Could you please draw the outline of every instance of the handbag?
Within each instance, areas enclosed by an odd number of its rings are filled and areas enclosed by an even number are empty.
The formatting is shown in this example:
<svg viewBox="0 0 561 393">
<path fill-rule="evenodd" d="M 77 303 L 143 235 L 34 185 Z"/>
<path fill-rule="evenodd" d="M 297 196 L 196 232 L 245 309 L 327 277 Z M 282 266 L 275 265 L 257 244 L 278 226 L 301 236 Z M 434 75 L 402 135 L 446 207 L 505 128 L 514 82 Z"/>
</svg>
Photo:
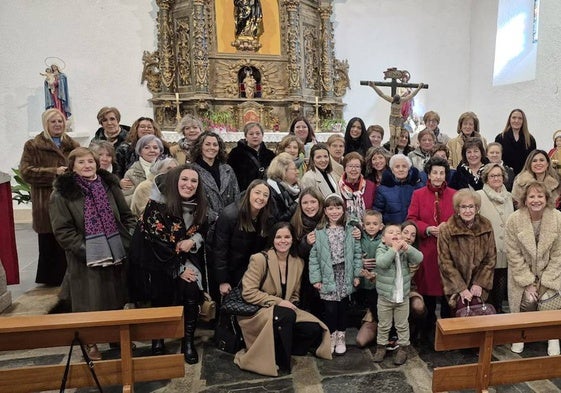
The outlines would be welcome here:
<svg viewBox="0 0 561 393">
<path fill-rule="evenodd" d="M 103 393 L 103 391 L 100 384 L 94 369 L 94 363 L 90 358 L 82 342 L 79 337 L 79 333 L 77 330 L 71 344 L 65 369 L 62 379 L 60 388 L 59 393 L 63 393 L 65 390 L 69 372 L 70 366 L 70 362 L 73 349 L 74 345 L 77 344 L 80 346 L 83 356 L 87 364 L 91 374 L 95 382 L 100 393 Z"/>
<path fill-rule="evenodd" d="M 527 292 L 523 290 L 523 292 L 520 304 L 520 312 L 530 312 L 537 311 L 538 309 L 538 300 L 530 296 L 527 296 Z"/>
<path fill-rule="evenodd" d="M 237 353 L 240 350 L 245 347 L 245 344 L 242 333 L 235 316 L 222 313 L 220 313 L 218 319 L 215 331 L 215 340 L 217 348 L 228 353 L 233 354 Z"/>
<path fill-rule="evenodd" d="M 201 321 L 208 322 L 212 320 L 216 318 L 216 303 L 211 297 L 208 292 L 203 292 L 203 302 L 199 308 L 199 317 Z"/>
<path fill-rule="evenodd" d="M 537 311 L 556 310 L 561 310 L 561 297 L 560 292 L 549 289 L 540 298 L 537 303 Z"/>
<path fill-rule="evenodd" d="M 481 315 L 493 315 L 497 313 L 493 305 L 486 303 L 479 297 L 474 296 L 471 301 L 458 302 L 455 314 L 456 317 L 483 316 Z"/>
</svg>

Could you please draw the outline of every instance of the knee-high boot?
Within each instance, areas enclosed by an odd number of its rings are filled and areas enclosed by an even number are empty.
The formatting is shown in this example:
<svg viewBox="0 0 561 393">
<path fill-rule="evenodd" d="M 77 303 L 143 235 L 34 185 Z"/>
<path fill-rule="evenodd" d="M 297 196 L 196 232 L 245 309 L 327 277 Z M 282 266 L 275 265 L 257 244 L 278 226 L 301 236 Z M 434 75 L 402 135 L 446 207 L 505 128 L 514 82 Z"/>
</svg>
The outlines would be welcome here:
<svg viewBox="0 0 561 393">
<path fill-rule="evenodd" d="M 194 336 L 198 319 L 199 309 L 197 301 L 187 300 L 184 305 L 184 342 L 183 342 L 185 362 L 189 364 L 197 364 L 199 359 L 194 342 Z"/>
</svg>

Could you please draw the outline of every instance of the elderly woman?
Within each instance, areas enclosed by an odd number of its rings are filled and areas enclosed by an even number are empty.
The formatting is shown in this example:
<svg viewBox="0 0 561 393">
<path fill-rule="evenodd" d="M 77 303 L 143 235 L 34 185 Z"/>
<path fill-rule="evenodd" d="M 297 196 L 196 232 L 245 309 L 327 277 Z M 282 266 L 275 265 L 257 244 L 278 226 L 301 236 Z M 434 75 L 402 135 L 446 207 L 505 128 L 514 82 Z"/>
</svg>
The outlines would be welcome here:
<svg viewBox="0 0 561 393">
<path fill-rule="evenodd" d="M 484 167 L 489 161 L 486 156 L 485 149 L 483 142 L 480 138 L 468 138 L 464 143 L 462 147 L 462 160 L 457 167 L 454 175 L 450 182 L 450 186 L 455 189 L 469 188 L 477 191 L 483 188 L 483 183 L 481 176 Z"/>
<path fill-rule="evenodd" d="M 430 158 L 432 154 L 432 150 L 436 142 L 436 138 L 434 134 L 428 128 L 419 132 L 418 136 L 419 146 L 413 151 L 408 154 L 408 156 L 411 160 L 414 167 L 418 169 L 419 171 L 423 171 L 426 163 Z"/>
<path fill-rule="evenodd" d="M 296 135 L 304 145 L 305 149 L 305 155 L 307 159 L 310 153 L 311 147 L 317 143 L 313 128 L 309 121 L 305 117 L 299 116 L 293 120 L 289 129 L 289 135 Z"/>
<path fill-rule="evenodd" d="M 342 164 L 345 148 L 345 142 L 344 137 L 340 134 L 333 134 L 327 139 L 326 143 L 331 157 L 330 161 L 334 172 L 340 177 L 342 176 L 344 170 Z"/>
<path fill-rule="evenodd" d="M 162 133 L 157 123 L 153 119 L 146 117 L 141 117 L 133 123 L 125 141 L 117 147 L 115 153 L 119 171 L 118 174 L 119 178 L 123 178 L 127 170 L 140 158 L 136 150 L 136 145 L 139 139 L 146 135 L 154 135 L 160 139 L 164 147 L 164 153 L 169 155 L 169 151 L 168 144 L 163 139 Z"/>
<path fill-rule="evenodd" d="M 131 262 L 143 267 L 149 278 L 144 295 L 150 300 L 152 306 L 159 307 L 175 305 L 184 305 L 184 337 L 182 345 L 186 363 L 193 364 L 198 363 L 198 355 L 194 343 L 194 338 L 199 312 L 199 305 L 202 299 L 204 269 L 203 252 L 203 239 L 206 234 L 206 203 L 205 192 L 201 184 L 198 172 L 189 164 L 174 168 L 164 176 L 166 185 L 157 199 L 151 199 L 146 207 L 141 224 L 137 228 L 133 242 L 134 249 L 131 253 Z M 165 353 L 164 340 L 153 340 L 152 351 L 155 355 Z"/>
<path fill-rule="evenodd" d="M 124 176 L 120 181 L 120 185 L 127 201 L 130 205 L 135 188 L 143 181 L 147 179 L 150 173 L 150 167 L 156 160 L 160 158 L 164 151 L 164 147 L 162 141 L 154 135 L 146 135 L 138 140 L 135 149 L 139 157 L 139 158 L 126 172 Z"/>
<path fill-rule="evenodd" d="M 514 172 L 512 168 L 504 164 L 502 157 L 502 153 L 503 149 L 500 143 L 496 142 L 490 142 L 487 147 L 487 157 L 490 163 L 495 163 L 499 164 L 504 167 L 505 173 L 504 184 L 507 190 L 511 193 L 513 185 L 515 176 Z"/>
<path fill-rule="evenodd" d="M 407 217 L 409 207 L 414 190 L 424 187 L 425 183 L 418 170 L 412 166 L 411 160 L 406 156 L 402 154 L 396 154 L 390 158 L 389 164 L 390 170 L 384 172 L 381 183 L 376 190 L 376 196 L 374 202 L 374 209 L 382 213 L 384 223 L 402 223 Z"/>
<path fill-rule="evenodd" d="M 356 152 L 360 154 L 364 157 L 366 154 L 366 152 L 372 145 L 367 133 L 366 127 L 363 120 L 358 117 L 353 117 L 347 124 L 344 138 L 345 140 L 345 155 L 351 152 Z"/>
<path fill-rule="evenodd" d="M 514 206 L 511 194 L 506 189 L 505 182 L 507 178 L 505 167 L 497 163 L 490 163 L 485 166 L 482 175 L 484 185 L 482 190 L 477 191 L 481 198 L 481 207 L 480 214 L 491 222 L 493 229 L 497 252 L 497 260 L 495 268 L 493 283 L 493 288 L 490 294 L 490 301 L 494 306 L 498 314 L 502 312 L 502 305 L 507 293 L 507 258 L 505 244 L 505 225 L 508 218 L 514 211 Z"/>
<path fill-rule="evenodd" d="M 439 143 L 437 143 L 433 148 L 431 157 L 439 157 L 444 159 L 450 163 L 450 152 L 448 148 L 445 144 Z M 455 174 L 456 170 L 454 168 L 450 168 L 446 181 L 449 185 L 451 180 Z"/>
<path fill-rule="evenodd" d="M 302 178 L 301 181 L 302 188 L 313 188 L 324 198 L 328 195 L 339 192 L 338 188 L 338 184 L 340 177 L 333 170 L 329 149 L 325 144 L 320 143 L 313 146 L 310 152 L 309 168 Z"/>
<path fill-rule="evenodd" d="M 98 111 L 97 118 L 100 126 L 91 141 L 105 140 L 113 144 L 114 148 L 117 149 L 119 145 L 125 141 L 130 128 L 131 127 L 119 124 L 121 119 L 121 115 L 118 109 L 114 107 L 103 107 Z"/>
<path fill-rule="evenodd" d="M 170 154 L 181 164 L 192 161 L 191 158 L 191 150 L 196 140 L 203 130 L 202 122 L 198 119 L 190 115 L 185 115 L 179 122 L 176 128 L 176 132 L 181 135 L 181 139 L 175 144 L 170 147 Z"/>
<path fill-rule="evenodd" d="M 119 171 L 119 167 L 116 161 L 115 151 L 114 147 L 110 142 L 102 140 L 98 140 L 90 143 L 89 148 L 91 150 L 98 155 L 100 163 L 100 168 L 105 170 L 116 175 Z"/>
<path fill-rule="evenodd" d="M 390 152 L 390 154 L 400 154 L 407 155 L 415 149 L 411 145 L 409 130 L 403 129 L 400 132 L 398 141 L 394 151 L 390 151 L 390 141 L 386 142 L 383 146 L 386 150 Z"/>
<path fill-rule="evenodd" d="M 208 202 L 208 214 L 209 224 L 213 224 L 216 220 L 218 216 L 226 206 L 238 199 L 239 193 L 239 189 L 237 180 L 234 171 L 230 165 L 226 164 L 226 147 L 224 142 L 218 134 L 210 131 L 206 131 L 200 134 L 192 148 L 191 153 L 191 158 L 193 162 L 193 168 L 199 172 L 201 182 L 203 186 Z"/>
<path fill-rule="evenodd" d="M 496 262 L 496 251 L 493 228 L 489 220 L 479 214 L 481 206 L 481 199 L 478 193 L 469 189 L 461 189 L 453 197 L 453 203 L 455 214 L 450 217 L 445 225 L 441 227 L 437 242 L 438 260 L 444 293 L 448 299 L 451 309 L 455 310 L 460 304 L 471 301 L 473 297 L 478 297 L 485 301 L 493 284 L 493 275 Z"/>
<path fill-rule="evenodd" d="M 227 163 L 233 168 L 237 178 L 240 191 L 244 191 L 253 180 L 258 179 L 264 179 L 266 171 L 271 162 L 276 155 L 272 150 L 268 149 L 263 141 L 264 133 L 263 127 L 260 123 L 254 122 L 248 122 L 243 129 L 245 139 L 238 141 L 237 146 L 232 149 L 229 155 Z"/>
<path fill-rule="evenodd" d="M 365 179 L 362 173 L 364 165 L 364 159 L 358 152 L 352 152 L 345 155 L 343 161 L 344 173 L 338 184 L 338 190 L 337 194 L 340 194 L 343 199 L 347 214 L 348 220 L 355 220 L 357 225 L 360 226 L 364 212 L 372 207 L 376 190 L 376 185 L 369 180 Z"/>
<path fill-rule="evenodd" d="M 559 235 L 561 228 L 561 213 L 552 207 L 553 200 L 546 185 L 536 180 L 527 184 L 522 195 L 523 202 L 518 210 L 509 217 L 506 223 L 506 247 L 509 273 L 508 278 L 508 297 L 510 312 L 520 312 L 521 297 L 526 297 L 535 301 L 544 296 L 550 296 L 561 290 L 561 239 Z M 560 355 L 559 340 L 548 340 L 548 355 Z M 519 353 L 523 351 L 524 343 L 514 343 L 511 348 L 513 352 Z"/>
<path fill-rule="evenodd" d="M 440 117 L 438 113 L 434 111 L 429 111 L 424 114 L 423 119 L 426 129 L 432 131 L 436 139 L 435 143 L 442 144 L 446 145 L 451 138 L 439 129 Z M 415 147 L 419 145 L 419 138 L 418 133 L 413 135 L 411 143 Z"/>
<path fill-rule="evenodd" d="M 243 296 L 247 302 L 261 306 L 256 315 L 245 317 L 238 316 L 238 321 L 244 337 L 247 349 L 236 354 L 234 362 L 242 369 L 270 376 L 278 376 L 278 370 L 291 372 L 291 355 L 305 356 L 310 350 L 320 358 L 331 359 L 329 331 L 325 324 L 311 314 L 299 308 L 300 285 L 303 277 L 304 263 L 296 254 L 294 245 L 295 241 L 292 229 L 288 223 L 281 222 L 274 225 L 271 231 L 270 246 L 266 251 L 251 256 L 248 268 L 242 280 Z"/>
<path fill-rule="evenodd" d="M 424 256 L 423 260 L 413 280 L 417 288 L 417 292 L 422 295 L 427 308 L 427 315 L 420 333 L 423 338 L 428 338 L 436 322 L 436 305 L 439 300 L 441 305 L 440 311 L 441 317 L 449 317 L 450 310 L 444 296 L 438 263 L 437 244 L 442 228 L 448 220 L 454 214 L 453 201 L 455 190 L 447 186 L 446 179 L 449 169 L 448 161 L 440 157 L 433 157 L 426 163 L 425 170 L 428 176 L 427 186 L 413 192 L 407 218 L 415 223 L 418 229 L 419 249 Z"/>
<path fill-rule="evenodd" d="M 277 145 L 276 153 L 277 155 L 283 152 L 289 153 L 293 158 L 295 164 L 298 170 L 298 177 L 301 178 L 308 169 L 308 164 L 305 158 L 304 150 L 304 146 L 302 142 L 294 135 L 286 135 Z"/>
<path fill-rule="evenodd" d="M 36 282 L 44 284 L 56 286 L 61 284 L 66 270 L 66 261 L 64 252 L 55 239 L 51 226 L 48 205 L 49 198 L 52 191 L 52 184 L 56 177 L 64 173 L 68 166 L 67 158 L 71 151 L 80 145 L 66 134 L 66 117 L 58 110 L 53 108 L 45 111 L 42 115 L 43 132 L 25 143 L 19 167 L 23 179 L 31 185 L 31 193 L 33 228 L 38 235 L 39 253 Z"/>
<path fill-rule="evenodd" d="M 270 195 L 272 199 L 272 215 L 276 222 L 290 220 L 298 205 L 298 199 L 300 192 L 300 187 L 298 183 L 298 171 L 290 154 L 286 153 L 281 153 L 273 159 L 267 171 L 268 178 L 267 183 L 271 191 Z"/>
<path fill-rule="evenodd" d="M 456 168 L 460 163 L 463 157 L 462 153 L 464 142 L 469 138 L 476 137 L 481 139 L 484 147 L 488 144 L 485 139 L 480 135 L 479 120 L 476 114 L 472 112 L 466 112 L 459 116 L 457 130 L 458 136 L 448 141 L 447 145 L 450 151 L 450 164 L 452 168 Z"/>
<path fill-rule="evenodd" d="M 556 206 L 561 190 L 560 182 L 555 170 L 551 164 L 550 158 L 544 150 L 533 150 L 527 157 L 523 170 L 515 178 L 512 190 L 512 195 L 516 205 L 520 207 L 524 205 L 523 195 L 528 184 L 536 180 L 543 182 L 550 195 L 552 203 Z"/>
<path fill-rule="evenodd" d="M 503 131 L 495 137 L 495 142 L 501 143 L 503 150 L 503 159 L 506 165 L 512 168 L 516 175 L 521 172 L 526 159 L 532 150 L 536 150 L 536 142 L 534 138 L 530 133 L 528 129 L 527 119 L 525 113 L 520 109 L 513 109 L 510 113 Z"/>
<path fill-rule="evenodd" d="M 381 183 L 383 173 L 389 168 L 388 164 L 389 164 L 390 155 L 387 150 L 382 147 L 373 147 L 368 150 L 365 159 L 365 178 L 371 181 L 377 185 Z"/>
<path fill-rule="evenodd" d="M 136 221 L 125 201 L 119 186 L 117 177 L 99 168 L 99 161 L 97 155 L 87 148 L 80 147 L 72 151 L 69 156 L 69 171 L 56 179 L 50 201 L 51 219 L 54 234 L 58 242 L 65 251 L 68 265 L 65 281 L 69 287 L 72 312 L 79 312 L 123 309 L 127 298 L 127 287 L 123 265 L 131 237 Z M 96 345 L 91 343 L 88 347 L 89 356 L 94 360 L 101 360 L 101 355 Z"/>
</svg>

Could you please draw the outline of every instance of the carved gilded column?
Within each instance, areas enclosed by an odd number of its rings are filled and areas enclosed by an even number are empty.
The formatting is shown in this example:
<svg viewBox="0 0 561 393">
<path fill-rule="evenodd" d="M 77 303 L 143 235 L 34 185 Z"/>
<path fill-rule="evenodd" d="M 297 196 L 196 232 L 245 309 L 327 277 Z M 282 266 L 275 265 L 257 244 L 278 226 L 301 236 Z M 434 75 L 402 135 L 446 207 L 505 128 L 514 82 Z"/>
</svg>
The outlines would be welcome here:
<svg viewBox="0 0 561 393">
<path fill-rule="evenodd" d="M 193 55 L 193 66 L 195 89 L 195 93 L 199 93 L 208 94 L 209 90 L 209 61 L 208 54 L 209 32 L 206 26 L 206 9 L 205 5 L 208 0 L 193 0 L 193 45 L 192 49 Z"/>
<path fill-rule="evenodd" d="M 301 64 L 302 60 L 300 36 L 299 17 L 299 10 L 300 0 L 284 0 L 283 5 L 287 12 L 287 24 L 286 28 L 287 40 L 287 51 L 288 63 L 287 67 L 288 81 L 288 93 L 292 96 L 301 96 Z"/>
<path fill-rule="evenodd" d="M 322 96 L 325 98 L 331 98 L 334 96 L 333 67 L 334 49 L 333 40 L 333 27 L 330 19 L 332 12 L 332 5 L 324 5 L 319 8 L 319 10 L 321 21 L 321 46 L 322 50 L 321 57 L 321 78 Z"/>
<path fill-rule="evenodd" d="M 156 0 L 159 9 L 158 16 L 158 22 L 159 26 L 158 33 L 158 39 L 160 59 L 159 67 L 160 67 L 162 83 L 168 91 L 173 91 L 174 86 L 175 72 L 174 40 L 173 27 L 171 18 L 170 9 L 175 5 L 175 0 Z"/>
</svg>

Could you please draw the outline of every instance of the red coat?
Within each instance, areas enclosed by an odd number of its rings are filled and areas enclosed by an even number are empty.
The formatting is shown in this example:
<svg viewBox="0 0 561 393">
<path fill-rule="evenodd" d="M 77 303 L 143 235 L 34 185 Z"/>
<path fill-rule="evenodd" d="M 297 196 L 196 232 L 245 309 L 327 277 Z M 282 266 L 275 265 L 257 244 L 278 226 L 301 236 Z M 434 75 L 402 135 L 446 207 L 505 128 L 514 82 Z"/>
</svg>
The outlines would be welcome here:
<svg viewBox="0 0 561 393">
<path fill-rule="evenodd" d="M 435 195 L 426 186 L 422 188 L 414 191 L 408 211 L 408 219 L 412 220 L 417 224 L 419 249 L 422 253 L 424 257 L 419 269 L 414 277 L 418 292 L 423 295 L 436 296 L 443 296 L 443 290 L 438 262 L 437 247 L 437 238 L 433 236 L 428 236 L 426 232 L 427 227 L 432 226 L 437 226 L 441 223 L 447 221 L 454 213 L 452 198 L 456 190 L 450 188 L 446 188 L 440 200 L 440 222 L 436 222 L 435 217 Z"/>
</svg>

